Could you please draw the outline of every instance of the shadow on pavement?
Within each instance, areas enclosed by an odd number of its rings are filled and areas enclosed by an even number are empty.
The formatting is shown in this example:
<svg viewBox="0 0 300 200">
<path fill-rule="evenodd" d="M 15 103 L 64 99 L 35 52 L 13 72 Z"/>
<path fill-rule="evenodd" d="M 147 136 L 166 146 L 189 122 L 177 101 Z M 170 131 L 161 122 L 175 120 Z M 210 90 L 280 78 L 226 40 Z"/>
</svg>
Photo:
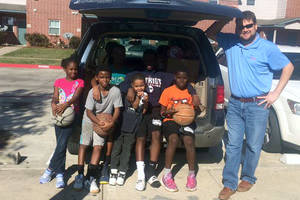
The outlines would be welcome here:
<svg viewBox="0 0 300 200">
<path fill-rule="evenodd" d="M 0 133 L 0 149 L 2 149 L 8 145 L 9 140 L 13 139 L 20 136 L 28 134 L 41 134 L 46 130 L 46 126 L 40 126 L 40 118 L 46 115 L 44 109 L 46 107 L 51 97 L 51 93 L 35 92 L 31 92 L 30 90 L 20 89 L 17 90 L 0 92 Z M 25 146 L 21 144 L 15 144 L 12 150 L 17 151 Z"/>
<path fill-rule="evenodd" d="M 81 191 L 76 191 L 73 189 L 73 185 L 74 181 L 68 185 L 68 186 L 63 189 L 58 193 L 49 199 L 52 200 L 60 200 L 64 199 L 73 200 L 80 200 L 85 198 L 89 193 L 88 191 L 84 189 Z"/>
<path fill-rule="evenodd" d="M 199 169 L 199 165 L 201 168 L 201 164 L 207 164 L 218 163 L 222 161 L 223 157 L 222 143 L 221 143 L 215 147 L 207 148 L 198 148 L 196 149 L 195 170 L 197 175 Z M 187 164 L 185 149 L 183 148 L 181 149 L 177 149 L 176 154 L 175 158 L 174 156 L 173 164 L 175 164 L 172 169 L 173 176 L 175 177 L 176 175 L 182 167 L 186 164 Z M 163 169 L 164 168 L 160 169 L 163 170 Z"/>
<path fill-rule="evenodd" d="M 80 190 L 82 191 L 77 191 L 73 189 L 74 180 L 70 183 L 63 189 L 58 193 L 49 199 L 52 200 L 60 200 L 64 199 L 73 200 L 80 200 L 85 198 L 89 193 L 89 191 L 84 189 Z M 65 182 L 67 183 L 68 181 L 77 170 L 77 165 L 73 165 L 69 167 L 68 168 L 65 173 Z"/>
<path fill-rule="evenodd" d="M 208 148 L 197 148 L 196 151 L 196 157 L 195 162 L 196 168 L 195 167 L 196 174 L 198 171 L 198 166 L 202 164 L 208 164 L 217 163 L 221 162 L 223 158 L 223 154 L 222 143 L 220 143 L 220 144 L 214 147 Z M 187 162 L 186 157 L 185 149 L 183 148 L 177 148 L 173 161 L 172 173 L 174 177 L 175 176 Z M 133 174 L 136 169 L 135 154 L 133 149 L 130 160 L 129 169 L 127 173 L 127 178 L 133 175 Z M 165 148 L 162 148 L 159 158 L 157 169 L 157 174 L 160 174 L 164 168 L 165 154 Z M 149 150 L 146 150 L 145 155 L 145 166 L 146 168 L 149 162 L 149 157 L 150 153 Z"/>
</svg>

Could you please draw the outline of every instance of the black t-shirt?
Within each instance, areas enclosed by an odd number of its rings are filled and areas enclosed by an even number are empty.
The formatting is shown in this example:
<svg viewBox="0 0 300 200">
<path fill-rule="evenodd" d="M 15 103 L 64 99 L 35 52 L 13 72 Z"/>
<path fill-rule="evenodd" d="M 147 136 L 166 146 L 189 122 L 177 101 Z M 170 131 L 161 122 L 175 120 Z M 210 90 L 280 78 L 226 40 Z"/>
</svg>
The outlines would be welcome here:
<svg viewBox="0 0 300 200">
<path fill-rule="evenodd" d="M 122 114 L 122 122 L 121 129 L 122 133 L 132 134 L 136 134 L 135 133 L 142 119 L 144 104 L 140 104 L 138 108 L 136 109 L 133 108 L 131 103 L 125 98 L 124 101 L 124 110 Z"/>
<path fill-rule="evenodd" d="M 120 85 L 120 89 L 123 93 L 127 93 L 128 89 L 130 88 L 131 80 L 132 76 L 137 73 L 141 73 L 145 75 L 145 77 L 147 88 L 147 92 L 149 96 L 149 106 L 151 107 L 155 107 L 160 106 L 159 101 L 159 99 L 164 89 L 172 85 L 174 81 L 174 74 L 170 73 L 163 72 L 149 71 L 145 71 L 141 72 L 136 72 L 128 73 L 125 79 Z M 188 89 L 191 95 L 195 95 L 197 93 L 196 92 L 193 87 L 189 84 Z"/>
</svg>

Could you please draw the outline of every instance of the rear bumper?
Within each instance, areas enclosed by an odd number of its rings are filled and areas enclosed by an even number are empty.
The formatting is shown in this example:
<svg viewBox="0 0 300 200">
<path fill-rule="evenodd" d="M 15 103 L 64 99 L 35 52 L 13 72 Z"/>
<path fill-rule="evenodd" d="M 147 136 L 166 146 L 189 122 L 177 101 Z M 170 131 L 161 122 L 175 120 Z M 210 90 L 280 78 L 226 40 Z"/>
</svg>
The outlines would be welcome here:
<svg viewBox="0 0 300 200">
<path fill-rule="evenodd" d="M 225 130 L 224 126 L 217 126 L 213 128 L 207 131 L 206 131 L 202 134 L 199 133 L 198 135 L 196 132 L 195 137 L 195 146 L 196 148 L 207 147 L 217 146 L 222 140 Z"/>
</svg>

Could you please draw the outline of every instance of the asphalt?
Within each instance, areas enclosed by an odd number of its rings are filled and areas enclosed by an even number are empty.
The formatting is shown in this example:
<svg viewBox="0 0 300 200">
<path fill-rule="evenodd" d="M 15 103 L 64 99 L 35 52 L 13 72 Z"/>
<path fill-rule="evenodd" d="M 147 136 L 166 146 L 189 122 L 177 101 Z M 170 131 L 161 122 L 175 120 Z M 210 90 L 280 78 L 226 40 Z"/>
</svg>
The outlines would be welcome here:
<svg viewBox="0 0 300 200">
<path fill-rule="evenodd" d="M 162 187 L 154 189 L 147 185 L 146 191 L 140 192 L 135 190 L 136 172 L 133 157 L 131 161 L 131 170 L 124 186 L 111 186 L 107 185 L 101 186 L 101 192 L 95 196 L 90 195 L 87 190 L 79 191 L 73 191 L 72 186 L 76 172 L 77 156 L 67 154 L 66 172 L 67 188 L 59 190 L 55 188 L 55 179 L 44 185 L 39 184 L 39 178 L 43 171 L 47 167 L 46 163 L 51 155 L 55 147 L 55 142 L 54 130 L 49 119 L 50 107 L 50 100 L 53 88 L 52 86 L 55 79 L 65 76 L 62 70 L 0 68 L 0 186 L 0 200 L 50 199 L 93 200 L 129 200 L 133 199 L 144 200 L 216 200 L 219 192 L 222 188 L 221 180 L 222 176 L 224 149 L 222 145 L 212 148 L 208 152 L 197 150 L 197 192 L 185 192 L 186 176 L 188 169 L 185 160 L 185 150 L 178 150 L 174 159 L 173 170 L 176 182 L 179 188 L 179 192 L 175 193 L 168 192 Z M 281 154 L 274 154 L 263 152 L 256 172 L 257 182 L 249 192 L 243 193 L 237 193 L 230 199 L 237 200 L 300 200 L 299 189 L 300 181 L 299 177 L 300 171 L 300 165 L 285 165 L 279 161 Z M 6 155 L 16 155 L 18 151 L 21 155 L 18 166 L 12 162 L 6 162 L 5 159 L 12 160 Z M 162 171 L 164 152 L 162 150 L 159 169 Z"/>
</svg>

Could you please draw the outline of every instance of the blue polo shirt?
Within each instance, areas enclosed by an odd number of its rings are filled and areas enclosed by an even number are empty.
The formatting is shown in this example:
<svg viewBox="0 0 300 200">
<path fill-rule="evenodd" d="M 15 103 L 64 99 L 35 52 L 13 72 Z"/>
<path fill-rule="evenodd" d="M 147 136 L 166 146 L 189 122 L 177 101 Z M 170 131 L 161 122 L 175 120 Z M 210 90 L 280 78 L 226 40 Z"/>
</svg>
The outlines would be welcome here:
<svg viewBox="0 0 300 200">
<path fill-rule="evenodd" d="M 226 33 L 219 33 L 217 36 L 217 40 L 220 47 L 224 49 L 226 55 L 228 67 L 228 72 L 230 89 L 232 94 L 238 97 L 253 97 L 268 93 L 271 88 L 273 76 L 273 71 L 280 70 L 288 64 L 290 63 L 289 59 L 283 54 L 275 44 L 267 40 L 260 38 L 257 33 L 255 40 L 249 46 L 245 46 L 241 43 L 238 35 Z"/>
</svg>

